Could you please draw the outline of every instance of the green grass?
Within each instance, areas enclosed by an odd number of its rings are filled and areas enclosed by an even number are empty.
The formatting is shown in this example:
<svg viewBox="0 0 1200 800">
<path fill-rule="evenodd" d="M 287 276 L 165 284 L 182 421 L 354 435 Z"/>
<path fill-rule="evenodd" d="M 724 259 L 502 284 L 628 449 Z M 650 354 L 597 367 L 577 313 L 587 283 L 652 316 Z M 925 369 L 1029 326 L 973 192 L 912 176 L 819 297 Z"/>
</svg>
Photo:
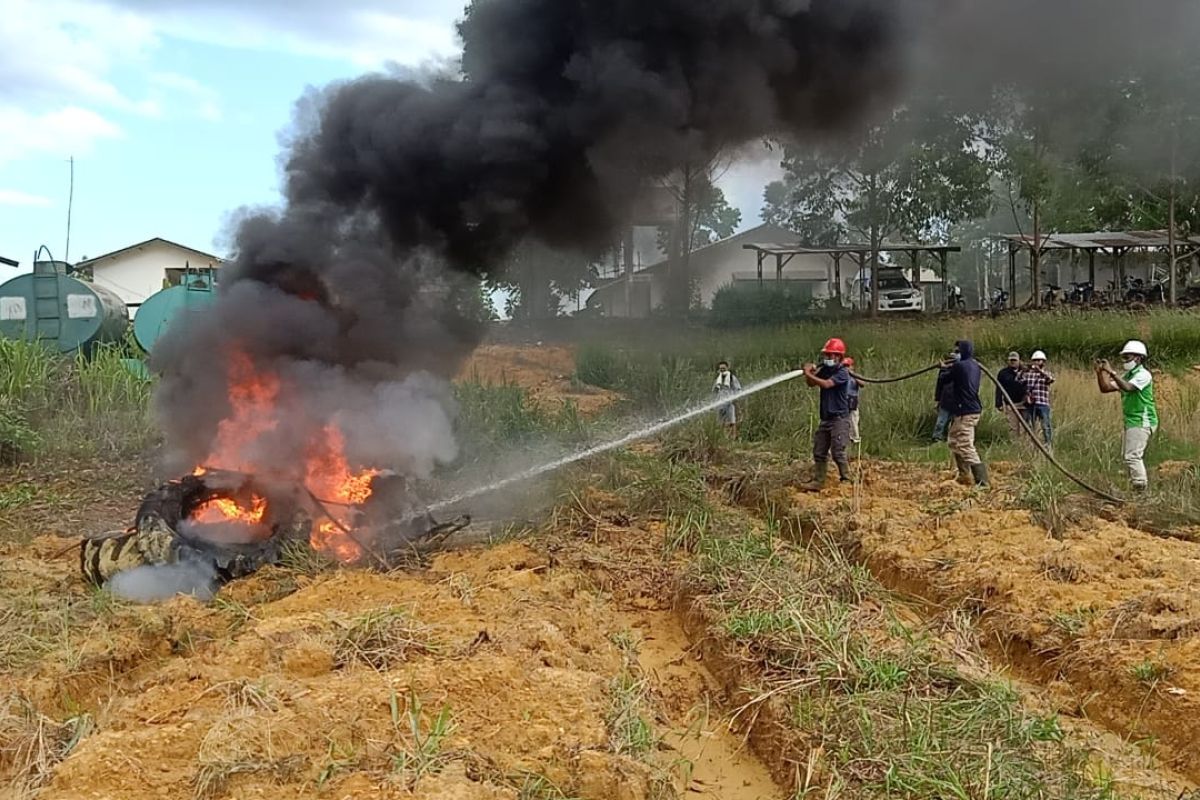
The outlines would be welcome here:
<svg viewBox="0 0 1200 800">
<path fill-rule="evenodd" d="M 43 458 L 82 457 L 120 458 L 139 453 L 158 437 L 150 412 L 151 383 L 131 373 L 121 361 L 127 352 L 122 345 L 100 345 L 88 355 L 63 356 L 37 343 L 4 339 L 0 341 L 0 462 L 36 461 Z"/>
<path fill-rule="evenodd" d="M 789 520 L 763 518 L 713 500 L 711 493 L 682 492 L 666 498 L 629 487 L 660 486 L 675 467 L 666 454 L 614 457 L 620 466 L 574 477 L 582 484 L 603 486 L 617 476 L 624 483 L 612 486 L 635 523 L 662 518 L 659 502 L 673 506 L 663 536 L 668 558 L 686 558 L 683 595 L 705 611 L 711 636 L 727 641 L 747 669 L 738 676 L 751 700 L 739 712 L 744 721 L 758 718 L 758 702 L 774 703 L 805 744 L 803 752 L 779 755 L 800 761 L 795 797 L 890 798 L 1056 798 L 1064 800 L 1108 800 L 1114 787 L 1085 752 L 1071 745 L 1056 718 L 1028 712 L 1008 683 L 959 671 L 958 657 L 935 628 L 913 623 L 911 613 L 897 614 L 897 600 L 817 528 L 798 545 L 780 537 Z M 649 753 L 656 745 L 647 705 L 647 688 L 635 665 L 636 638 L 623 632 L 612 639 L 625 656 L 626 668 L 610 683 L 609 744 L 617 753 Z M 1066 636 L 1079 631 L 1089 620 L 1082 610 L 1077 618 L 1061 620 Z M 814 785 L 803 785 L 804 757 L 817 758 Z M 1147 666 L 1135 677 L 1157 681 L 1165 676 Z M 657 501 L 637 506 L 647 496 Z"/>
<path fill-rule="evenodd" d="M 972 338 L 984 363 L 998 369 L 1008 350 L 1047 349 L 1057 380 L 1053 392 L 1056 456 L 1068 470 L 1104 491 L 1125 496 L 1129 491 L 1122 460 L 1119 398 L 1098 393 L 1090 366 L 1096 356 L 1113 358 L 1126 338 L 1145 337 L 1161 379 L 1158 387 L 1161 424 L 1146 455 L 1152 472 L 1151 491 L 1128 507 L 1130 520 L 1152 531 L 1175 535 L 1177 529 L 1200 525 L 1200 484 L 1194 470 L 1154 473 L 1163 462 L 1200 462 L 1200 382 L 1189 377 L 1191 364 L 1200 362 L 1200 317 L 1189 311 L 1157 311 L 1146 314 L 1065 312 L 1010 315 L 996 319 L 974 318 L 824 322 L 716 333 L 701 328 L 670 331 L 635 341 L 624 337 L 616 325 L 607 340 L 582 347 L 577 354 L 578 378 L 624 392 L 634 407 L 656 415 L 706 399 L 715 361 L 728 358 L 745 385 L 777 374 L 812 356 L 829 334 L 845 337 L 861 374 L 876 377 L 898 375 L 931 364 L 959 338 Z M 795 380 L 740 401 L 740 441 L 730 442 L 708 416 L 671 430 L 662 438 L 663 450 L 679 460 L 707 464 L 770 452 L 799 462 L 810 459 L 812 434 L 818 422 L 818 392 Z M 936 413 L 933 373 L 900 383 L 865 387 L 862 397 L 862 456 L 921 463 L 946 463 L 946 445 L 929 446 Z M 1011 442 L 1003 417 L 991 407 L 995 387 L 985 378 L 980 392 L 986 409 L 977 431 L 977 444 L 985 460 L 1017 462 L 1029 484 L 1022 498 L 1054 534 L 1061 535 L 1077 512 L 1066 499 L 1083 491 L 1047 464 L 1028 444 Z"/>
</svg>

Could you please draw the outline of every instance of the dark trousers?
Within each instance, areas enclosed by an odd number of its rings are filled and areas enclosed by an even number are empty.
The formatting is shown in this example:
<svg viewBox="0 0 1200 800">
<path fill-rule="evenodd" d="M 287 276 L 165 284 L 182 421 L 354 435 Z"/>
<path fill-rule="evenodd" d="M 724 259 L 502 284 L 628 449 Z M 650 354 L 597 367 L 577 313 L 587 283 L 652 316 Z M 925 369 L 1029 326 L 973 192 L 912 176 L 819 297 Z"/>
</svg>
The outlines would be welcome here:
<svg viewBox="0 0 1200 800">
<path fill-rule="evenodd" d="M 1037 404 L 1025 406 L 1024 414 L 1027 421 L 1032 428 L 1039 420 L 1041 425 L 1045 444 L 1050 445 L 1052 442 L 1052 429 L 1051 410 L 1049 405 Z"/>
<path fill-rule="evenodd" d="M 850 421 L 848 415 L 832 420 L 821 420 L 819 426 L 814 434 L 813 449 L 813 457 L 815 462 L 821 463 L 829 461 L 831 452 L 834 463 L 843 467 L 848 464 L 847 451 L 850 438 Z"/>
</svg>

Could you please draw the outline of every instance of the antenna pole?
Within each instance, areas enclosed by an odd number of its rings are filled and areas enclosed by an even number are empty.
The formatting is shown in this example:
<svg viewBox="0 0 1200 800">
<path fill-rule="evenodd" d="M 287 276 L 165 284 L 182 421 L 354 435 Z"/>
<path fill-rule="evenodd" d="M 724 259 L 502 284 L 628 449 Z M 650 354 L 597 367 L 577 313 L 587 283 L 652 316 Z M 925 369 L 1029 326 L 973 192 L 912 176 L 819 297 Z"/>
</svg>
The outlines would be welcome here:
<svg viewBox="0 0 1200 800">
<path fill-rule="evenodd" d="M 69 253 L 72 211 L 73 205 L 74 167 L 74 159 L 72 155 L 69 159 L 70 171 L 70 176 L 66 233 L 66 240 L 64 257 L 64 261 L 69 262 Z"/>
</svg>

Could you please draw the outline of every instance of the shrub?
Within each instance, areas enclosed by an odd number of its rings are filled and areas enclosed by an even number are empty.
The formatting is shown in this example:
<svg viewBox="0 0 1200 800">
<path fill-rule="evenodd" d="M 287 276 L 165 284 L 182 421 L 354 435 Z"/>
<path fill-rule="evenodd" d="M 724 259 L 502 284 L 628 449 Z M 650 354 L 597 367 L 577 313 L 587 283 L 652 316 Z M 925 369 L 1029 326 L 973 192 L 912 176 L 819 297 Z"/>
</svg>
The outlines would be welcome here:
<svg viewBox="0 0 1200 800">
<path fill-rule="evenodd" d="M 715 327 L 728 328 L 761 325 L 779 325 L 799 321 L 805 317 L 813 304 L 810 288 L 779 285 L 761 287 L 757 285 L 741 286 L 731 284 L 721 288 L 714 294 L 709 322 Z"/>
</svg>

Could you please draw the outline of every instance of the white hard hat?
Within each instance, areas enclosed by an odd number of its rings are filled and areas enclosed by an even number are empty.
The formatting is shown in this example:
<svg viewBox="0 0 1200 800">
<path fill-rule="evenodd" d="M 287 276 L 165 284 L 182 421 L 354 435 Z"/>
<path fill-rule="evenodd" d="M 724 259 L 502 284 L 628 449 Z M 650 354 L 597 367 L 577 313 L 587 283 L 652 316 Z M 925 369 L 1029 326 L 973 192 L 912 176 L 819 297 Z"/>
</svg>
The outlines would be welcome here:
<svg viewBox="0 0 1200 800">
<path fill-rule="evenodd" d="M 1129 340 L 1124 346 L 1121 351 L 1121 355 L 1129 354 L 1138 355 L 1144 357 L 1148 356 L 1148 352 L 1145 344 L 1138 340 Z"/>
<path fill-rule="evenodd" d="M 1046 354 L 1042 350 L 1037 350 L 1032 354 L 1031 359 L 1032 361 L 1041 360 L 1043 361 L 1047 360 Z"/>
</svg>

